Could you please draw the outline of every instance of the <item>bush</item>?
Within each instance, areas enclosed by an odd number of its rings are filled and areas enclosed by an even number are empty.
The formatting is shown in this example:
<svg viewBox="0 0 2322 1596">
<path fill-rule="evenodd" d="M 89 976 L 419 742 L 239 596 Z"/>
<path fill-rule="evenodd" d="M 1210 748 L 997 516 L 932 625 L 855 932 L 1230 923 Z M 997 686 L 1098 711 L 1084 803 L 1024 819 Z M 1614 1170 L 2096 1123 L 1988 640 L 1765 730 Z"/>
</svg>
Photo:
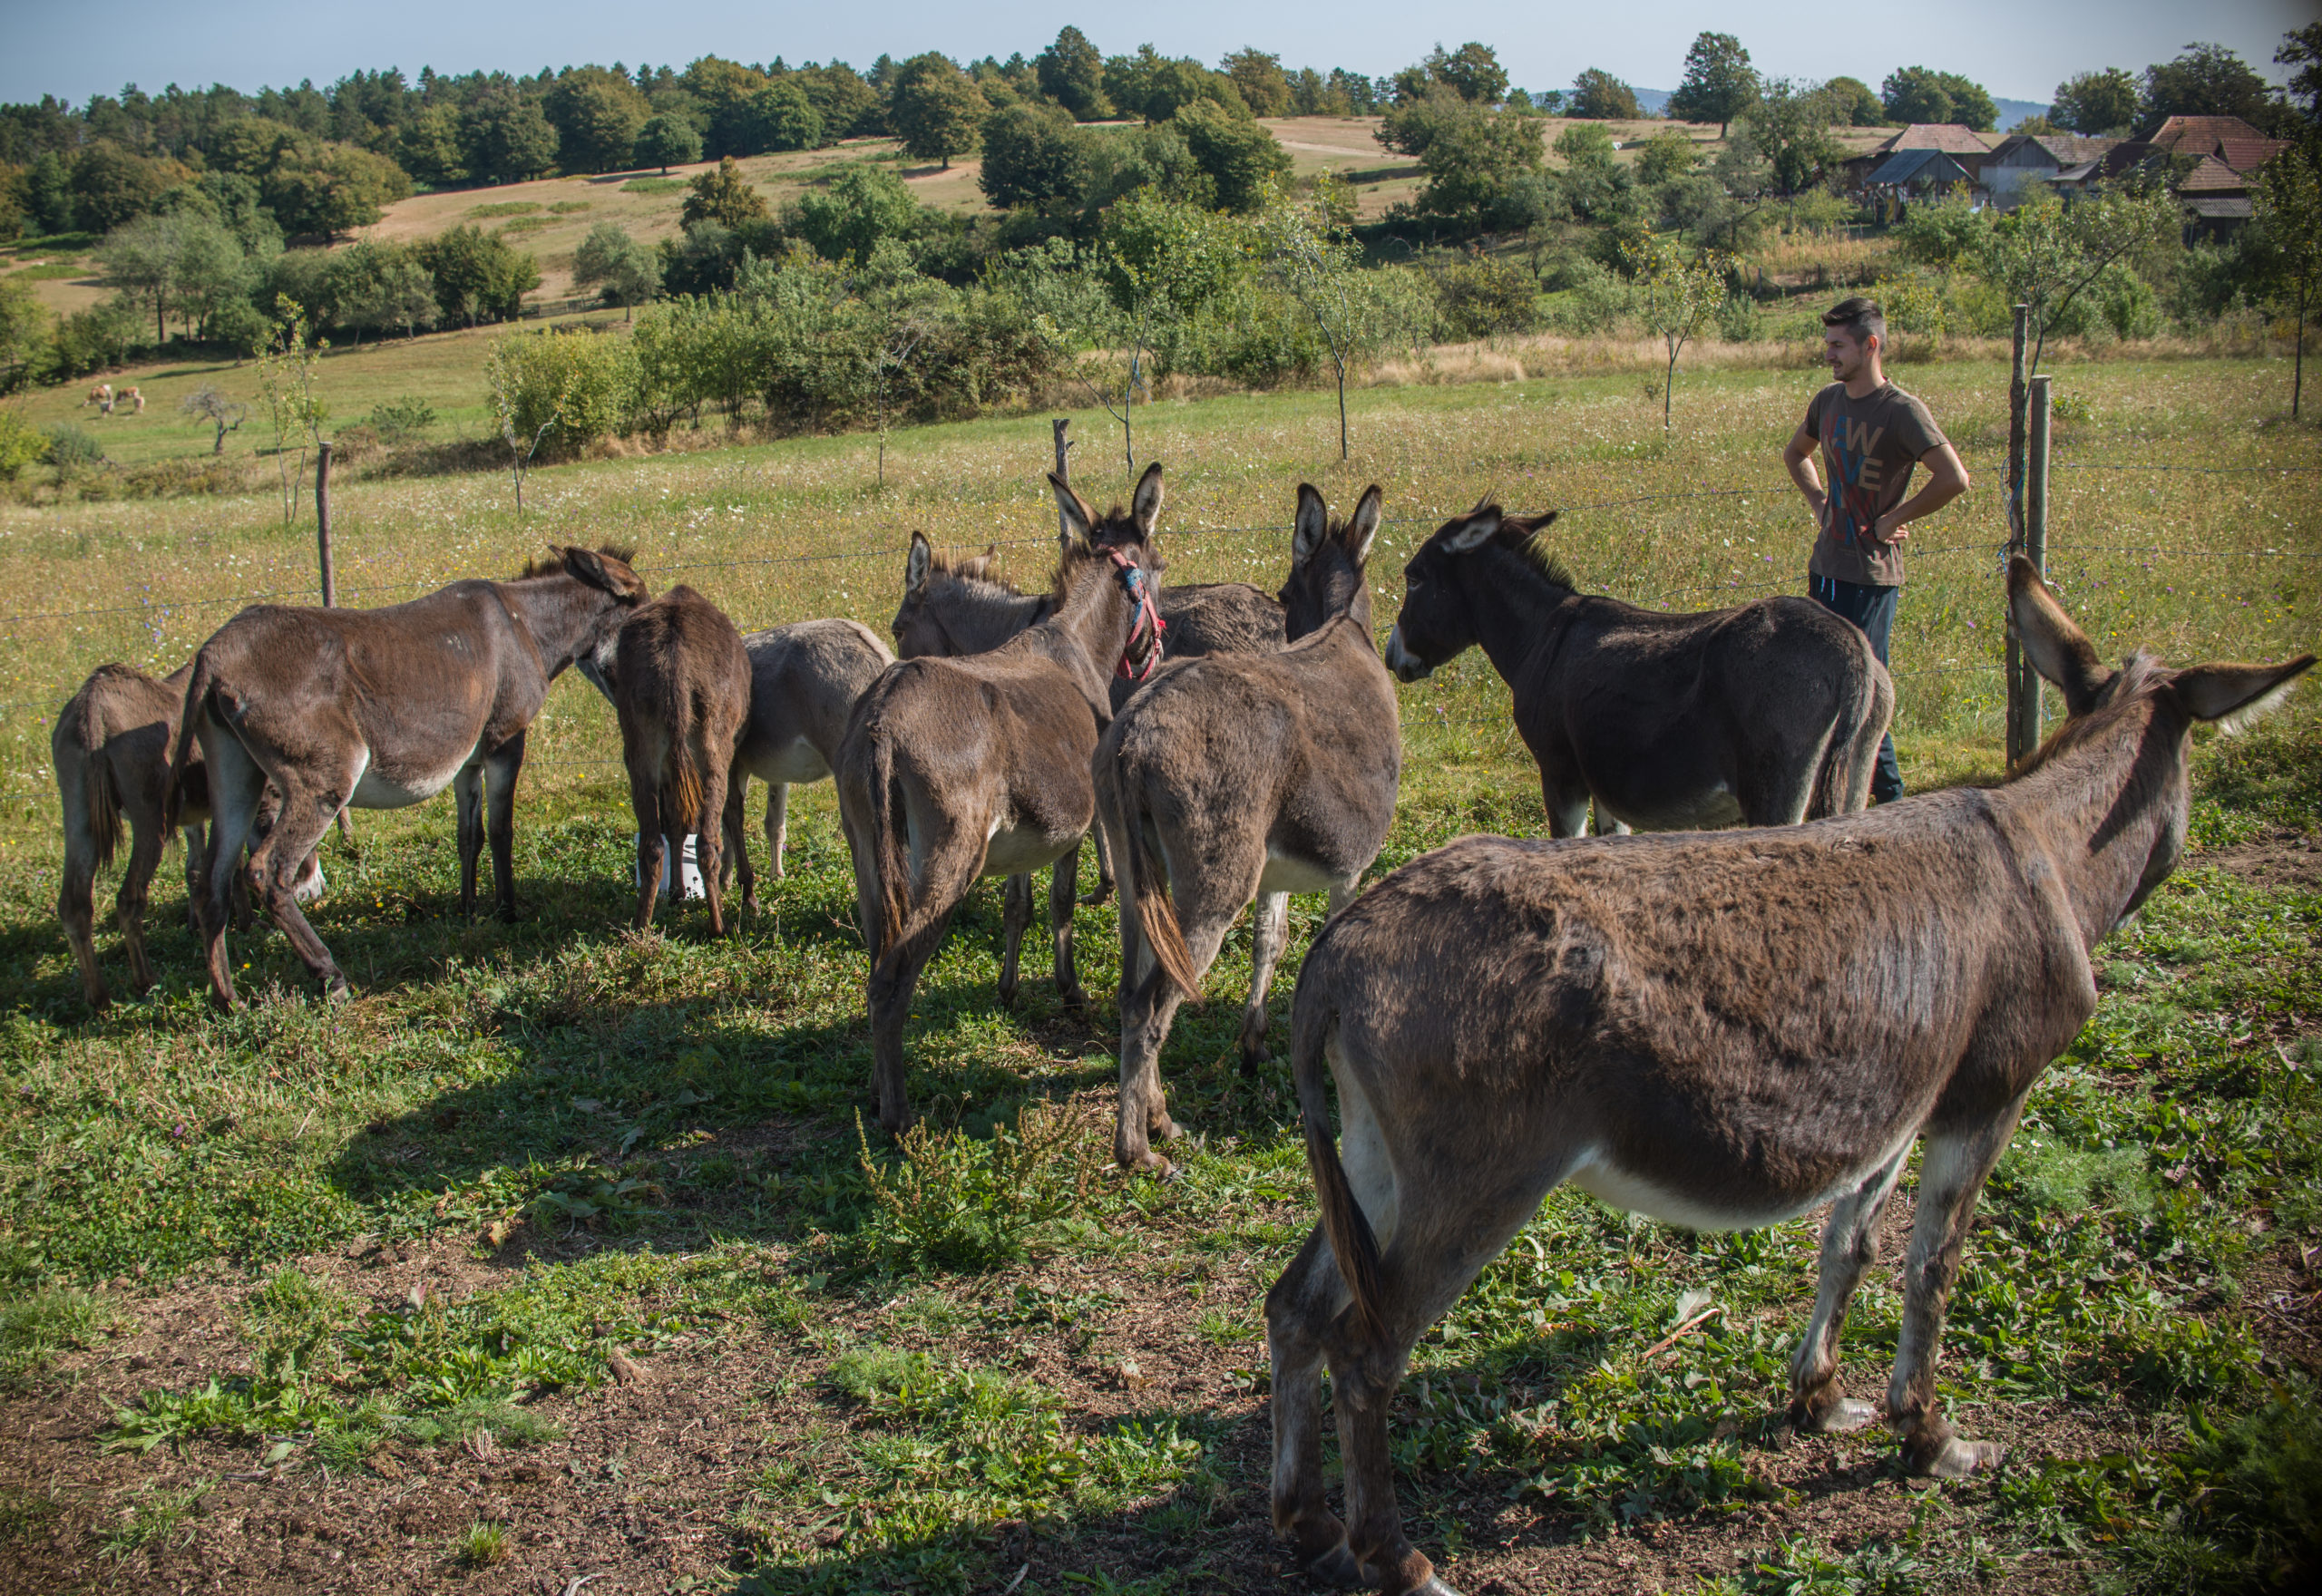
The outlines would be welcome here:
<svg viewBox="0 0 2322 1596">
<path fill-rule="evenodd" d="M 15 409 L 0 409 L 0 481 L 15 481 L 25 467 L 41 462 L 49 457 L 51 443 L 48 437 L 28 424 Z"/>
<path fill-rule="evenodd" d="M 63 474 L 95 469 L 104 462 L 103 451 L 97 438 L 85 429 L 66 422 L 47 429 L 46 457 Z"/>
<path fill-rule="evenodd" d="M 1035 1103 L 1021 1109 L 1013 1125 L 995 1124 L 990 1141 L 972 1140 L 954 1129 L 938 1135 L 922 1121 L 902 1135 L 897 1163 L 874 1163 L 858 1117 L 861 1169 L 880 1213 L 868 1229 L 875 1243 L 905 1265 L 961 1270 L 987 1270 L 1021 1256 L 1033 1231 L 1078 1209 L 1100 1167 L 1096 1140 L 1067 1110 Z"/>
<path fill-rule="evenodd" d="M 124 300 L 118 297 L 66 316 L 57 328 L 48 354 L 50 375 L 56 380 L 65 380 L 122 365 L 144 327 L 141 315 Z"/>
<path fill-rule="evenodd" d="M 1512 263 L 1477 256 L 1446 268 L 1437 278 L 1437 289 L 1446 332 L 1455 341 L 1531 330 L 1538 321 L 1537 287 L 1529 274 Z"/>
<path fill-rule="evenodd" d="M 542 452 L 571 455 L 621 427 L 628 414 L 635 383 L 634 364 L 622 339 L 580 331 L 510 334 L 495 343 L 486 359 L 495 390 L 507 394 L 508 420 L 522 446 L 538 435 L 543 437 Z"/>
<path fill-rule="evenodd" d="M 422 399 L 407 396 L 375 405 L 366 421 L 382 441 L 392 445 L 432 426 L 437 418 L 433 407 Z"/>
</svg>

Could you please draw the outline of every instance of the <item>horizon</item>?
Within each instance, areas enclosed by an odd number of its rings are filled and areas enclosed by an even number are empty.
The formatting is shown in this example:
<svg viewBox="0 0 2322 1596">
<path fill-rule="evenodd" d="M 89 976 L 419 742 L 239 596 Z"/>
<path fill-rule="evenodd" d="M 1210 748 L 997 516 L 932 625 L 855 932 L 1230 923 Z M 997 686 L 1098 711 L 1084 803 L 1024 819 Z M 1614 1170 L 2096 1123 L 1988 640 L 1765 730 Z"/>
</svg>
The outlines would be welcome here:
<svg viewBox="0 0 2322 1596">
<path fill-rule="evenodd" d="M 1066 5 L 1020 3 L 963 19 L 956 10 L 906 3 L 871 19 L 806 13 L 779 20 L 727 0 L 713 0 L 641 40 L 632 15 L 598 0 L 570 8 L 551 49 L 518 20 L 481 19 L 442 0 L 413 0 L 397 13 L 414 30 L 446 42 L 447 49 L 385 43 L 358 19 L 322 18 L 282 0 L 253 0 L 228 31 L 155 0 L 119 0 L 102 31 L 62 10 L 19 18 L 12 50 L 0 64 L 0 103 L 37 103 L 48 94 L 75 108 L 132 85 L 148 93 L 220 83 L 244 92 L 332 83 L 359 70 L 523 74 L 587 64 L 683 64 L 709 54 L 742 62 L 844 60 L 862 71 L 884 53 L 899 59 L 933 49 L 960 61 L 1038 54 L 1066 24 L 1078 24 L 1105 55 L 1131 54 L 1141 43 L 1214 66 L 1228 52 L 1253 46 L 1279 55 L 1287 69 L 1342 67 L 1377 79 L 1420 60 L 1430 47 L 1478 40 L 1495 49 L 1513 84 L 1534 92 L 1566 87 L 1580 71 L 1598 66 L 1634 87 L 1664 93 L 1681 80 L 1684 50 L 1701 30 L 1734 33 L 1765 74 L 1816 80 L 1851 75 L 1876 88 L 1887 73 L 1914 64 L 1962 74 L 1998 99 L 2044 107 L 2057 84 L 2077 72 L 2120 66 L 2136 73 L 2197 42 L 2226 44 L 2271 83 L 2284 81 L 2271 56 L 2283 34 L 2322 15 L 2314 0 L 2231 0 L 2195 24 L 2160 0 L 2082 0 L 2029 18 L 2004 0 L 1960 0 L 1951 10 L 1960 25 L 1939 43 L 1845 42 L 1802 0 L 1759 0 L 1744 5 L 1680 0 L 1646 21 L 1593 15 L 1558 20 L 1555 42 L 1546 41 L 1538 10 L 1496 0 L 1466 0 L 1412 24 L 1402 8 L 1289 5 L 1255 22 L 1244 9 L 1197 0 L 1173 12 L 1168 29 L 1092 27 Z M 1327 55 L 1311 43 L 1317 35 L 1334 41 Z"/>
</svg>

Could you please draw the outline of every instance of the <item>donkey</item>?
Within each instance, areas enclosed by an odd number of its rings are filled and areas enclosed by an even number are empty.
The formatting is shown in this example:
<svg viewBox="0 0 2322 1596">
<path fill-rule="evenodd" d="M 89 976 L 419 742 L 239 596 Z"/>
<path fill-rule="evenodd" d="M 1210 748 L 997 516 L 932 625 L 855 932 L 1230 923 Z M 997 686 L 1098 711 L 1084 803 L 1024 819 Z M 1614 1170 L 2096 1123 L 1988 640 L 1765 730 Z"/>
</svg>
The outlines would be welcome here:
<svg viewBox="0 0 2322 1596">
<path fill-rule="evenodd" d="M 1198 998 L 1200 979 L 1243 908 L 1256 900 L 1251 988 L 1240 1040 L 1245 1072 L 1265 1057 L 1267 988 L 1286 939 L 1288 893 L 1325 889 L 1336 911 L 1375 856 L 1393 819 L 1401 754 L 1394 686 L 1372 641 L 1365 566 L 1380 521 L 1381 495 L 1375 484 L 1364 492 L 1351 521 L 1332 524 L 1319 490 L 1300 485 L 1290 577 L 1282 592 L 1292 645 L 1273 654 L 1222 654 L 1170 666 L 1117 717 L 1101 740 L 1096 763 L 1099 811 L 1126 884 L 1121 909 L 1121 1081 L 1115 1153 L 1123 1166 L 1167 1168 L 1147 1140 L 1179 1134 L 1166 1111 L 1156 1061 L 1181 998 Z"/>
<path fill-rule="evenodd" d="M 868 992 L 880 1119 L 893 1133 L 910 1123 L 902 1031 L 915 984 L 956 907 L 980 875 L 1020 876 L 1055 861 L 1049 904 L 1057 988 L 1068 1007 L 1084 1003 L 1072 960 L 1073 865 L 1096 809 L 1089 764 L 1110 708 L 1105 681 L 1117 667 L 1147 674 L 1160 657 L 1159 620 L 1151 596 L 1161 565 L 1151 546 L 1163 495 L 1157 465 L 1140 482 L 1130 511 L 1100 518 L 1059 478 L 1049 481 L 1076 536 L 1059 561 L 1049 617 L 984 655 L 905 659 L 884 671 L 857 702 L 836 765 L 841 812 L 852 848 L 862 924 L 873 929 Z M 1030 916 L 1029 892 L 1007 895 L 1008 945 L 1014 949 Z M 1013 997 L 1012 959 L 1002 969 L 1001 999 Z"/>
<path fill-rule="evenodd" d="M 1049 615 L 1049 595 L 1026 595 L 995 572 L 996 546 L 970 560 L 951 560 L 936 552 L 922 533 L 914 531 L 906 567 L 904 596 L 892 625 L 900 657 L 983 653 Z M 1241 582 L 1166 587 L 1156 598 L 1164 625 L 1164 659 L 1280 649 L 1287 638 L 1282 599 Z M 1109 899 L 1115 887 L 1110 851 L 1100 829 L 1096 837 L 1100 882 L 1085 901 L 1095 905 Z M 1117 715 L 1141 684 L 1136 679 L 1116 676 L 1109 688 L 1111 710 Z M 1010 892 L 1029 893 L 1029 881 L 1010 881 Z M 1158 486 L 1157 464 L 1145 473 Z"/>
<path fill-rule="evenodd" d="M 738 871 L 745 910 L 756 910 L 756 880 L 745 837 L 744 815 L 748 782 L 755 777 L 769 784 L 764 824 L 773 879 L 783 879 L 788 787 L 831 777 L 853 706 L 863 691 L 895 657 L 870 628 L 849 618 L 808 620 L 748 634 L 740 639 L 750 666 L 749 712 L 733 763 L 725 811 L 726 850 L 721 869 Z"/>
<path fill-rule="evenodd" d="M 1893 685 L 1860 630 L 1807 598 L 1772 597 L 1731 609 L 1681 615 L 1656 613 L 1605 597 L 1583 594 L 1542 536 L 1556 516 L 1512 517 L 1488 501 L 1434 532 L 1406 566 L 1406 598 L 1387 647 L 1386 662 L 1404 682 L 1419 680 L 1476 643 L 1512 689 L 1515 725 L 1537 760 L 1552 836 L 1585 835 L 1590 803 L 1620 831 L 1781 824 L 1865 808 L 1878 749 L 1893 715 Z"/>
<path fill-rule="evenodd" d="M 1916 1142 L 1924 1141 L 1900 1336 L 1883 1411 L 1915 1473 L 1957 1478 L 1995 1465 L 2001 1448 L 1957 1436 L 1935 1399 L 1940 1329 L 1977 1194 L 2014 1130 L 2028 1091 L 2097 1006 L 2089 954 L 2175 867 L 2188 821 L 2187 735 L 2194 721 L 2235 722 L 2269 706 L 2315 661 L 2164 668 L 2142 653 L 2110 671 L 2020 557 L 2008 572 L 2012 627 L 2036 669 L 2063 690 L 2070 718 L 2004 785 L 1941 791 L 1790 830 L 1548 842 L 1470 837 L 1413 861 L 1329 923 L 1306 958 L 1293 1007 L 1293 1067 L 1322 1221 L 1266 1300 L 1274 1387 L 1273 1522 L 1326 1576 L 1398 1592 L 1445 1589 L 1399 1526 L 1385 1422 L 1411 1347 L 1562 1181 L 1610 1202 L 1696 1230 L 1761 1227 L 1830 1202 L 1816 1308 L 1792 1359 L 1788 1419 L 1800 1428 L 1843 1432 L 1880 1415 L 1838 1386 L 1837 1342 L 1849 1298 L 1876 1255 L 1878 1221 Z M 1329 1361 L 1345 1463 L 1346 1524 L 1326 1511 L 1320 1465 L 1317 1364 Z M 1327 1118 L 1329 1080 L 1336 1080 L 1343 1136 L 1334 1148 Z"/>
<path fill-rule="evenodd" d="M 681 585 L 632 610 L 610 640 L 610 669 L 585 661 L 583 669 L 604 672 L 603 686 L 615 706 L 638 829 L 638 899 L 633 925 L 639 930 L 649 925 L 660 889 L 668 838 L 698 837 L 698 860 L 713 936 L 725 932 L 718 853 L 727 825 L 728 774 L 751 706 L 752 663 L 730 618 L 691 587 Z"/>
<path fill-rule="evenodd" d="M 57 907 L 77 964 L 86 1001 L 95 1010 L 108 1007 L 111 998 L 93 944 L 93 877 L 112 863 L 125 820 L 132 845 L 116 900 L 116 919 L 131 964 L 132 991 L 141 996 L 156 982 L 143 939 L 150 885 L 170 838 L 162 819 L 172 776 L 169 755 L 178 727 L 190 662 L 160 682 L 123 664 L 101 665 L 59 713 L 52 735 L 53 763 L 61 798 L 65 852 Z M 175 774 L 180 795 L 176 822 L 184 832 L 189 913 L 199 898 L 209 803 L 206 768 L 197 757 Z M 300 902 L 320 895 L 326 885 L 318 861 L 310 855 L 292 890 Z"/>
<path fill-rule="evenodd" d="M 474 914 L 478 861 L 488 825 L 499 913 L 515 915 L 512 861 L 513 798 L 529 727 L 555 677 L 580 656 L 592 654 L 648 595 L 623 551 L 567 548 L 508 581 L 465 579 L 405 604 L 370 610 L 258 606 L 239 612 L 205 643 L 192 664 L 172 764 L 182 769 L 197 738 L 208 766 L 212 812 L 202 922 L 213 1001 L 229 1010 L 237 1001 L 225 941 L 225 908 L 236 860 L 249 841 L 249 886 L 332 998 L 346 996 L 347 981 L 288 890 L 297 868 L 343 807 L 395 808 L 420 803 L 452 784 L 457 793 L 463 914 Z M 281 814 L 272 826 L 253 834 L 260 794 L 269 781 L 281 795 Z"/>
</svg>

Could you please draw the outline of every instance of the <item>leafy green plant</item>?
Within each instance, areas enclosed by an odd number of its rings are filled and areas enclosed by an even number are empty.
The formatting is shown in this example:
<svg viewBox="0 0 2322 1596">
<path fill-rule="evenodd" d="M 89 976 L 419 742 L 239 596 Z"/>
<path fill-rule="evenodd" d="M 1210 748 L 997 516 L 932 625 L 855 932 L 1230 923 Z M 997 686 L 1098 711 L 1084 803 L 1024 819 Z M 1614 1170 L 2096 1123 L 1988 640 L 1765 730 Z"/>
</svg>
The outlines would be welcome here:
<svg viewBox="0 0 2322 1596">
<path fill-rule="evenodd" d="M 62 472 L 74 473 L 94 470 L 104 462 L 105 458 L 102 445 L 89 431 L 72 423 L 56 423 L 46 431 L 45 458 Z"/>
<path fill-rule="evenodd" d="M 33 1292 L 0 1306 L 0 1389 L 15 1387 L 48 1365 L 62 1351 L 91 1347 L 120 1321 L 121 1316 L 106 1299 L 70 1286 Z"/>
<path fill-rule="evenodd" d="M 857 1114 L 860 1166 L 879 1214 L 875 1240 L 902 1260 L 916 1266 L 971 1270 L 991 1268 L 1022 1255 L 1030 1232 L 1079 1208 L 1098 1169 L 1096 1142 L 1084 1122 L 1054 1105 L 1038 1101 L 1021 1108 L 1013 1125 L 996 1125 L 989 1140 L 971 1140 L 955 1128 L 938 1134 L 923 1120 L 898 1139 L 899 1161 L 874 1161 Z"/>
<path fill-rule="evenodd" d="M 173 1491 L 151 1485 L 141 1490 L 122 1511 L 118 1521 L 95 1533 L 101 1556 L 117 1561 L 145 1548 L 166 1544 L 175 1537 L 180 1525 L 212 1488 L 212 1483 L 206 1481 Z"/>
<path fill-rule="evenodd" d="M 479 1519 L 473 1521 L 454 1537 L 453 1549 L 459 1560 L 471 1568 L 482 1569 L 496 1565 L 507 1557 L 511 1549 L 509 1533 L 506 1526 L 497 1522 Z"/>
<path fill-rule="evenodd" d="M 400 443 L 432 427 L 436 422 L 437 414 L 432 404 L 421 398 L 407 396 L 375 404 L 366 420 L 384 443 L 391 444 Z"/>
</svg>

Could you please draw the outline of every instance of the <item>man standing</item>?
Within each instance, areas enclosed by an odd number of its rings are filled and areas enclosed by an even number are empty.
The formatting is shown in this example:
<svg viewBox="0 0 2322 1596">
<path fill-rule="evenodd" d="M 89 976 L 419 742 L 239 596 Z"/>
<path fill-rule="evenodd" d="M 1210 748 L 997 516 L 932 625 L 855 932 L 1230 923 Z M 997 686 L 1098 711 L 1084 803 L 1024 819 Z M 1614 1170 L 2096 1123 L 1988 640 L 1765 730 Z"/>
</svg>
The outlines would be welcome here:
<svg viewBox="0 0 2322 1596">
<path fill-rule="evenodd" d="M 1902 549 L 1909 522 L 1924 518 L 1969 489 L 1969 474 L 1920 400 L 1887 381 L 1881 366 L 1886 326 L 1877 301 L 1850 297 L 1824 314 L 1826 357 L 1836 380 L 1818 392 L 1784 453 L 1784 463 L 1814 515 L 1820 530 L 1809 562 L 1810 590 L 1813 598 L 1863 629 L 1881 664 L 1886 664 L 1904 570 Z M 1901 797 L 1903 787 L 1891 735 L 1882 741 L 1872 784 L 1874 803 Z M 1905 497 L 1914 467 L 1920 462 L 1928 468 L 1928 482 L 1917 493 Z M 1811 457 L 1820 448 L 1830 479 L 1827 492 Z"/>
</svg>

